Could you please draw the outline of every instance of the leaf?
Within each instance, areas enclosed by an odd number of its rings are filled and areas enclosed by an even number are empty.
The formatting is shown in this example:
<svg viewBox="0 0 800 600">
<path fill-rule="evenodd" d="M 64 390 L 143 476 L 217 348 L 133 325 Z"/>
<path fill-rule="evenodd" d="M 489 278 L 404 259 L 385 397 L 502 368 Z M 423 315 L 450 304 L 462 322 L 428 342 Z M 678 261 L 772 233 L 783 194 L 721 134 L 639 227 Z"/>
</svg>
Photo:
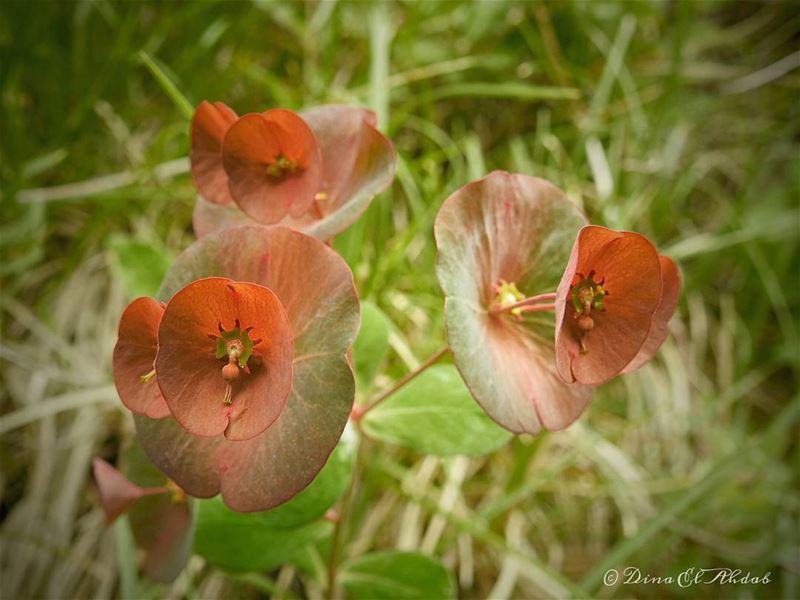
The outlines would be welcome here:
<svg viewBox="0 0 800 600">
<path fill-rule="evenodd" d="M 495 301 L 498 286 L 504 282 L 513 283 L 527 297 L 555 291 L 569 258 L 573 242 L 585 219 L 578 209 L 553 185 L 541 179 L 496 171 L 461 188 L 445 201 L 436 218 L 437 276 L 446 297 L 445 306 L 447 333 L 456 366 L 475 399 L 497 423 L 515 433 L 537 433 L 541 428 L 558 429 L 568 426 L 583 411 L 591 396 L 591 387 L 564 384 L 555 372 L 553 343 L 555 318 L 549 313 L 527 313 L 522 321 L 508 313 L 490 314 L 489 309 Z"/>
<path fill-rule="evenodd" d="M 216 566 L 234 572 L 262 571 L 272 569 L 292 560 L 308 544 L 316 542 L 330 534 L 333 525 L 326 521 L 318 520 L 293 528 L 271 527 L 264 519 L 265 513 L 253 513 L 245 514 L 232 511 L 224 505 L 220 498 L 200 501 L 194 547 L 195 552 Z"/>
<path fill-rule="evenodd" d="M 121 281 L 125 289 L 131 297 L 146 296 L 154 296 L 164 276 L 170 265 L 171 259 L 168 254 L 162 247 L 141 241 L 122 234 L 115 234 L 110 237 L 107 246 L 111 256 L 110 266 L 115 277 Z"/>
<path fill-rule="evenodd" d="M 346 356 L 358 330 L 359 318 L 358 300 L 351 272 L 342 258 L 322 242 L 285 227 L 242 226 L 217 232 L 195 243 L 176 259 L 159 292 L 159 298 L 166 299 L 190 282 L 205 277 L 220 276 L 243 282 L 252 282 L 271 289 L 286 310 L 294 337 L 293 386 L 286 407 L 278 420 L 263 433 L 249 440 L 233 443 L 222 436 L 208 437 L 193 436 L 184 430 L 171 418 L 153 420 L 137 414 L 135 419 L 140 442 L 152 461 L 191 495 L 205 499 L 221 492 L 226 505 L 238 511 L 267 510 L 289 500 L 309 484 L 321 469 L 339 440 L 351 410 L 354 396 L 354 378 Z"/>
<path fill-rule="evenodd" d="M 390 551 L 368 554 L 342 565 L 339 580 L 346 590 L 350 600 L 373 600 L 377 598 L 384 600 L 442 600 L 456 597 L 451 574 L 438 562 L 422 553 Z"/>
<path fill-rule="evenodd" d="M 474 401 L 456 369 L 451 365 L 436 365 L 429 368 L 395 393 L 366 413 L 362 422 L 365 433 L 375 438 L 428 454 L 441 455 L 463 455 L 478 456 L 491 452 L 506 443 L 511 436 L 509 432 L 497 426 Z"/>
<path fill-rule="evenodd" d="M 361 327 L 353 347 L 353 357 L 356 374 L 360 388 L 365 389 L 371 385 L 386 355 L 389 345 L 389 337 L 391 329 L 391 321 L 376 305 L 370 302 L 361 302 Z"/>
</svg>

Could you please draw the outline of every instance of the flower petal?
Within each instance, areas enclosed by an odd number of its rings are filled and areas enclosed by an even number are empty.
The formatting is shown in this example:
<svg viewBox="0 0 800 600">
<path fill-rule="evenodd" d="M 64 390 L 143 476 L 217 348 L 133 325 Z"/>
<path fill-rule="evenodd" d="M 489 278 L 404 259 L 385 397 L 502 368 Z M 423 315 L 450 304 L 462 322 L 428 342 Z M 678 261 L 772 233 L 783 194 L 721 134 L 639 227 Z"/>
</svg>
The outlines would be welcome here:
<svg viewBox="0 0 800 600">
<path fill-rule="evenodd" d="M 169 409 L 162 396 L 153 369 L 158 346 L 157 335 L 158 327 L 165 308 L 158 302 L 150 298 L 142 297 L 130 303 L 123 313 L 120 321 L 118 341 L 113 352 L 113 373 L 116 389 L 124 405 L 133 412 L 157 419 L 169 415 Z"/>
<path fill-rule="evenodd" d="M 654 315 L 648 337 L 636 356 L 622 373 L 628 373 L 636 370 L 652 359 L 669 334 L 669 321 L 674 313 L 678 303 L 681 285 L 680 274 L 674 261 L 668 257 L 661 255 L 659 257 L 661 267 L 662 287 L 662 295 L 657 309 Z"/>
<path fill-rule="evenodd" d="M 293 346 L 291 328 L 288 318 L 280 302 L 271 290 L 257 284 L 236 282 L 225 278 L 213 277 L 192 282 L 174 295 L 167 305 L 159 329 L 159 349 L 156 359 L 156 367 L 163 396 L 176 420 L 193 435 L 212 436 L 222 433 L 231 440 L 246 440 L 264 431 L 277 419 L 284 407 L 292 385 L 292 362 Z M 236 381 L 231 384 L 233 390 L 232 403 L 224 402 L 227 384 L 221 373 L 224 363 L 214 356 L 215 344 L 208 336 L 217 334 L 220 324 L 227 332 L 235 328 L 237 319 L 243 328 L 252 328 L 251 339 L 263 339 L 255 353 L 261 360 L 248 362 L 249 374 L 241 373 Z"/>
<path fill-rule="evenodd" d="M 559 374 L 567 382 L 577 381 L 589 385 L 598 385 L 617 375 L 633 360 L 646 340 L 662 292 L 661 269 L 657 251 L 651 242 L 638 233 L 613 231 L 604 227 L 589 225 L 581 229 L 575 242 L 569 262 L 559 285 L 556 302 L 556 362 Z M 605 311 L 592 311 L 593 329 L 585 333 L 579 329 L 575 310 L 571 300 L 571 288 L 577 273 L 587 275 L 593 271 L 596 281 L 603 281 L 608 294 L 604 301 Z M 587 351 L 580 349 L 583 342 Z"/>
<path fill-rule="evenodd" d="M 222 147 L 222 162 L 229 179 L 229 190 L 235 202 L 249 216 L 261 223 L 274 224 L 289 215 L 298 216 L 307 211 L 313 204 L 315 195 L 319 190 L 322 166 L 321 154 L 313 132 L 301 117 L 291 111 L 280 109 L 275 109 L 260 113 L 247 114 L 233 124 L 226 135 Z M 278 166 L 282 157 L 289 162 L 285 169 Z M 270 172 L 274 168 L 278 168 L 278 174 Z"/>
<path fill-rule="evenodd" d="M 376 195 L 390 185 L 394 177 L 396 166 L 396 155 L 393 143 L 376 128 L 376 118 L 373 112 L 363 108 L 344 105 L 324 105 L 304 111 L 301 115 L 312 129 L 320 145 L 323 167 L 320 190 L 325 196 L 315 202 L 317 210 L 308 222 L 296 224 L 285 223 L 320 239 L 326 240 L 343 231 L 358 219 Z"/>
<path fill-rule="evenodd" d="M 552 291 L 557 282 L 574 236 L 585 220 L 578 209 L 555 187 L 541 179 L 498 171 L 459 189 L 445 201 L 436 218 L 437 276 L 446 296 L 445 307 L 448 341 L 454 354 L 455 363 L 475 399 L 494 420 L 510 431 L 536 433 L 542 428 L 562 429 L 581 414 L 590 398 L 592 389 L 579 385 L 569 386 L 560 381 L 553 367 L 552 319 L 529 313 L 522 322 L 509 313 L 491 314 L 488 310 L 496 294 L 495 287 L 501 280 L 514 283 L 529 296 Z"/>
<path fill-rule="evenodd" d="M 276 422 L 259 436 L 243 442 L 231 442 L 223 436 L 201 437 L 190 434 L 172 419 L 154 420 L 137 415 L 136 426 L 142 447 L 157 466 L 194 497 L 210 497 L 221 491 L 227 505 L 238 511 L 267 510 L 293 497 L 311 481 L 323 466 L 339 439 L 351 410 L 355 391 L 353 374 L 345 355 L 359 329 L 358 299 L 350 270 L 344 260 L 324 243 L 284 227 L 241 226 L 212 234 L 195 243 L 179 257 L 163 282 L 159 297 L 167 297 L 198 277 L 223 276 L 239 281 L 250 281 L 270 288 L 283 304 L 291 323 L 295 346 L 293 387 L 286 408 Z"/>
<path fill-rule="evenodd" d="M 201 196 L 210 202 L 217 204 L 228 204 L 232 202 L 228 187 L 228 177 L 223 168 L 221 152 L 222 142 L 227 131 L 237 118 L 236 113 L 221 102 L 210 103 L 204 100 L 198 106 L 193 116 L 191 126 L 191 145 L 190 158 L 192 178 Z"/>
</svg>

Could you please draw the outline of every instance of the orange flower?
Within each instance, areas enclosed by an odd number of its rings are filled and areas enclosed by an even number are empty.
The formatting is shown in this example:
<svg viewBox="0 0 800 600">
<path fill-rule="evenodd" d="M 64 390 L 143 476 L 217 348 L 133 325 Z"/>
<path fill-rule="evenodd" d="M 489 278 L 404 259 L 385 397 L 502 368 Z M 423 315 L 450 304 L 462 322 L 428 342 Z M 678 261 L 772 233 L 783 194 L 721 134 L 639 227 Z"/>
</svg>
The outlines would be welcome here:
<svg viewBox="0 0 800 600">
<path fill-rule="evenodd" d="M 171 413 L 181 426 L 194 435 L 213 436 L 223 433 L 229 439 L 238 441 L 250 439 L 266 430 L 282 412 L 292 386 L 293 341 L 290 323 L 281 303 L 270 289 L 253 283 L 236 282 L 220 277 L 211 277 L 190 283 L 174 295 L 167 304 L 158 331 L 158 351 L 155 361 L 158 384 Z"/>
<path fill-rule="evenodd" d="M 229 204 L 233 201 L 228 188 L 228 176 L 223 168 L 221 154 L 222 142 L 231 125 L 238 119 L 236 113 L 222 102 L 210 103 L 204 100 L 198 106 L 192 119 L 191 128 L 191 145 L 190 158 L 192 178 L 200 194 L 205 200 L 217 204 Z"/>
<path fill-rule="evenodd" d="M 568 265 L 557 290 L 556 307 L 556 364 L 560 376 L 565 382 L 598 385 L 621 373 L 635 370 L 651 359 L 666 338 L 668 322 L 676 307 L 680 288 L 680 278 L 674 262 L 667 257 L 659 255 L 652 243 L 639 233 L 614 231 L 600 226 L 588 225 L 581 229 L 572 250 Z"/>
<path fill-rule="evenodd" d="M 248 215 L 260 223 L 276 224 L 288 215 L 299 217 L 312 206 L 320 185 L 322 174 L 322 160 L 319 147 L 313 132 L 302 118 L 289 110 L 274 109 L 261 113 L 253 113 L 243 116 L 232 125 L 225 136 L 222 146 L 222 164 L 227 175 L 230 194 L 239 207 Z"/>
</svg>

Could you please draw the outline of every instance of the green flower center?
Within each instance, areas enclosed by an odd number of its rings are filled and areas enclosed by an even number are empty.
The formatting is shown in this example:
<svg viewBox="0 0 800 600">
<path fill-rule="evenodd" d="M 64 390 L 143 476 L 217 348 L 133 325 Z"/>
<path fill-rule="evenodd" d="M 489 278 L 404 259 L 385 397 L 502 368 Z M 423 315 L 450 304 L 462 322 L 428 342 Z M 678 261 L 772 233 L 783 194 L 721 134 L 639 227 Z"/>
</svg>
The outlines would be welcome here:
<svg viewBox="0 0 800 600">
<path fill-rule="evenodd" d="M 219 359 L 226 358 L 231 362 L 238 363 L 240 368 L 244 368 L 253 353 L 253 348 L 260 340 L 255 341 L 251 339 L 249 334 L 252 328 L 242 329 L 237 318 L 234 328 L 228 331 L 224 330 L 221 323 L 218 324 L 220 335 L 215 337 L 215 356 Z"/>
<path fill-rule="evenodd" d="M 278 179 L 284 177 L 285 175 L 294 173 L 299 170 L 299 166 L 293 161 L 284 155 L 282 154 L 278 154 L 274 161 L 267 167 L 267 171 L 270 176 Z"/>
<path fill-rule="evenodd" d="M 524 299 L 525 295 L 519 290 L 514 282 L 510 282 L 500 279 L 498 283 L 494 287 L 496 291 L 496 295 L 492 301 L 492 305 L 501 309 L 505 307 L 516 303 Z M 516 317 L 520 317 L 522 313 L 521 308 L 514 308 L 509 312 Z"/>
<path fill-rule="evenodd" d="M 571 287 L 572 304 L 576 312 L 576 318 L 586 315 L 587 317 L 593 310 L 604 312 L 605 308 L 604 303 L 605 297 L 609 295 L 608 291 L 603 287 L 604 283 L 604 278 L 597 282 L 594 281 L 595 271 L 593 270 L 586 276 L 578 272 L 579 282 Z"/>
</svg>

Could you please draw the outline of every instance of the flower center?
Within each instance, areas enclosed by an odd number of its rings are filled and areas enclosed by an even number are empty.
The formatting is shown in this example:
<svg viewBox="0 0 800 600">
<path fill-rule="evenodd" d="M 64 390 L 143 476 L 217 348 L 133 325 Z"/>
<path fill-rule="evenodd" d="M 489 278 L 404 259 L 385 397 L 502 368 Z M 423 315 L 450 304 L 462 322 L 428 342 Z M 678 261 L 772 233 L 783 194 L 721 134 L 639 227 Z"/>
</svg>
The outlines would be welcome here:
<svg viewBox="0 0 800 600">
<path fill-rule="evenodd" d="M 501 279 L 493 286 L 496 294 L 491 304 L 501 310 L 508 306 L 516 303 L 524 299 L 525 295 L 519 290 L 514 282 L 509 282 Z M 517 318 L 521 318 L 522 312 L 521 308 L 514 308 L 509 312 Z"/>
<path fill-rule="evenodd" d="M 267 171 L 270 176 L 279 179 L 288 174 L 292 174 L 299 170 L 299 166 L 293 161 L 283 154 L 282 153 L 277 155 L 274 161 L 267 166 Z"/>
<path fill-rule="evenodd" d="M 581 342 L 581 350 L 584 354 L 588 352 L 583 337 L 594 328 L 594 320 L 591 315 L 592 311 L 605 312 L 604 299 L 610 294 L 604 289 L 605 278 L 594 282 L 595 271 L 591 270 L 587 277 L 578 272 L 579 281 L 571 287 L 571 294 L 572 304 L 575 311 L 574 317 L 577 322 L 578 328 L 582 331 Z"/>
<path fill-rule="evenodd" d="M 239 377 L 241 372 L 250 373 L 248 362 L 253 355 L 253 348 L 260 343 L 261 339 L 252 340 L 250 336 L 251 327 L 242 329 L 239 320 L 236 318 L 234 328 L 230 330 L 224 330 L 221 321 L 218 325 L 219 335 L 212 334 L 208 337 L 215 340 L 215 358 L 228 360 L 221 370 L 222 377 L 227 383 L 223 403 L 232 404 L 233 389 L 232 385 Z"/>
</svg>

